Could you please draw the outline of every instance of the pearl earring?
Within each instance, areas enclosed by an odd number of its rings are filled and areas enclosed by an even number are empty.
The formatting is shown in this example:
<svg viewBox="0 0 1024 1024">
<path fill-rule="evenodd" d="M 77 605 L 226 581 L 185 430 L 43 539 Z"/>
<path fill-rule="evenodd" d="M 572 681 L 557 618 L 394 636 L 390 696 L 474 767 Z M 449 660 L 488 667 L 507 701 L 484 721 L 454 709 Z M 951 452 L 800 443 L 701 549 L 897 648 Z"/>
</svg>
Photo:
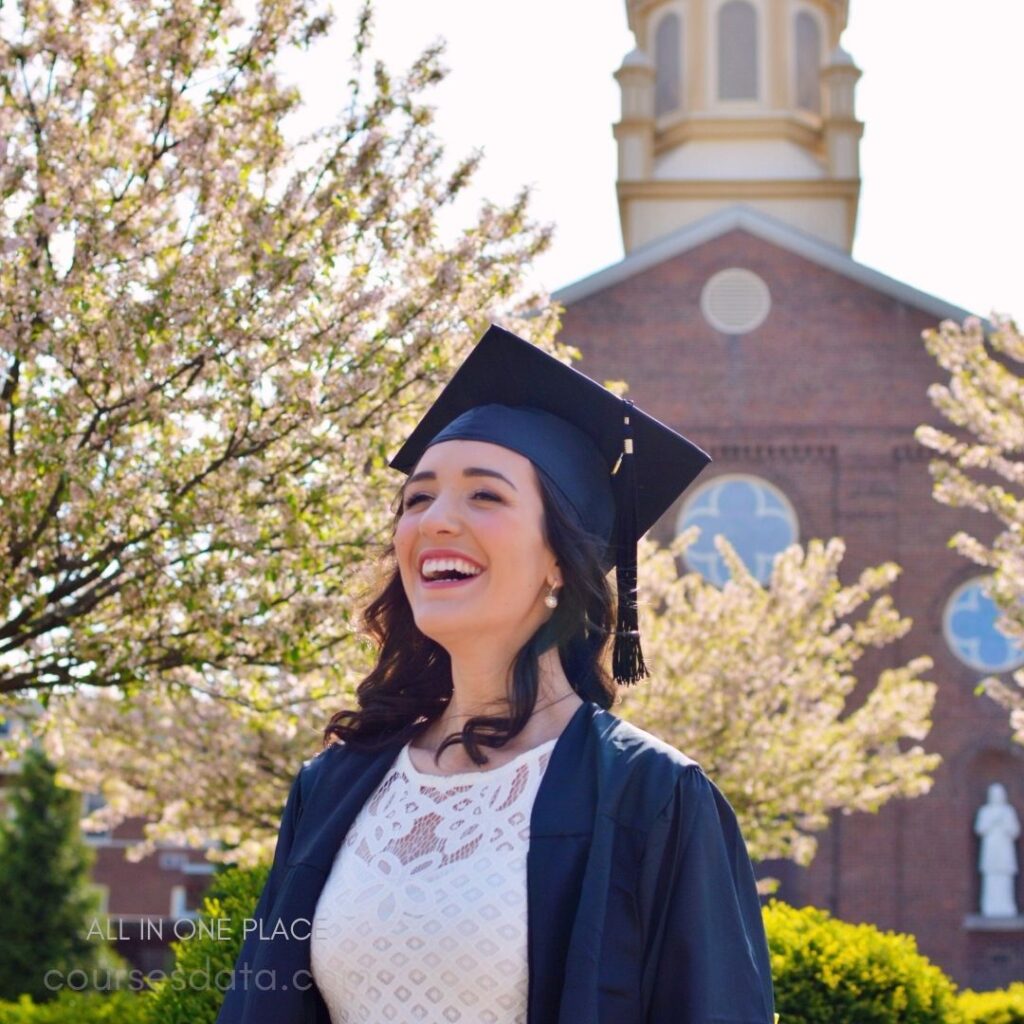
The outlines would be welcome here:
<svg viewBox="0 0 1024 1024">
<path fill-rule="evenodd" d="M 555 588 L 553 585 L 551 589 L 544 599 L 545 605 L 550 609 L 556 608 L 558 604 L 558 599 L 555 593 Z"/>
</svg>

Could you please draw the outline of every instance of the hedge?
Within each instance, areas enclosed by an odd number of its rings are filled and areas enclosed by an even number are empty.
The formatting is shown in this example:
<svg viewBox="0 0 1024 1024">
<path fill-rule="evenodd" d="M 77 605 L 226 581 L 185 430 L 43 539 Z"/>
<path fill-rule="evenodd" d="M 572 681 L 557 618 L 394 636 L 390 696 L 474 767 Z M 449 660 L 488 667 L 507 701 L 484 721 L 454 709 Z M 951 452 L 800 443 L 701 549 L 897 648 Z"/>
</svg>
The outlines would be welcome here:
<svg viewBox="0 0 1024 1024">
<path fill-rule="evenodd" d="M 774 899 L 764 908 L 779 1024 L 964 1024 L 963 1013 L 957 1001 L 953 981 L 918 951 L 913 936 L 887 932 L 866 924 L 855 925 L 835 919 L 826 911 L 812 907 L 796 908 Z"/>
<path fill-rule="evenodd" d="M 0 1024 L 155 1024 L 149 1014 L 151 995 L 128 991 L 107 993 L 85 992 L 63 989 L 55 1000 L 35 1004 L 29 996 L 23 996 L 16 1002 L 0 1002 Z"/>
<path fill-rule="evenodd" d="M 1004 990 L 977 992 L 969 989 L 961 992 L 958 998 L 959 1005 L 968 1024 L 1024 1024 L 1024 983 L 1017 982 Z"/>
</svg>

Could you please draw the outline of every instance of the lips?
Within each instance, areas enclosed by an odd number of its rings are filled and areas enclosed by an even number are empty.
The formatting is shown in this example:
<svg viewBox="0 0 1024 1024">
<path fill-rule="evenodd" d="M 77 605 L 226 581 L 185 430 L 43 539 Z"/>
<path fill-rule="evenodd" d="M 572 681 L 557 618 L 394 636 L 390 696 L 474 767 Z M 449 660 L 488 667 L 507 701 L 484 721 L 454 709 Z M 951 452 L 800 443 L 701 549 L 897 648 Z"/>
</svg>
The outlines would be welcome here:
<svg viewBox="0 0 1024 1024">
<path fill-rule="evenodd" d="M 484 567 L 474 559 L 457 550 L 449 549 L 430 549 L 421 553 L 418 559 L 417 564 L 421 577 L 426 564 L 431 562 L 454 563 L 466 563 L 466 569 L 474 569 L 482 571 Z"/>
<path fill-rule="evenodd" d="M 486 570 L 477 562 L 460 552 L 450 549 L 432 549 L 422 553 L 419 559 L 419 580 L 424 589 L 452 589 L 470 584 Z M 453 573 L 461 574 L 452 578 Z"/>
<path fill-rule="evenodd" d="M 420 585 L 427 589 L 449 589 L 461 587 L 469 585 L 477 580 L 480 576 L 473 576 L 460 579 L 442 579 L 430 580 L 426 579 L 420 575 Z"/>
</svg>

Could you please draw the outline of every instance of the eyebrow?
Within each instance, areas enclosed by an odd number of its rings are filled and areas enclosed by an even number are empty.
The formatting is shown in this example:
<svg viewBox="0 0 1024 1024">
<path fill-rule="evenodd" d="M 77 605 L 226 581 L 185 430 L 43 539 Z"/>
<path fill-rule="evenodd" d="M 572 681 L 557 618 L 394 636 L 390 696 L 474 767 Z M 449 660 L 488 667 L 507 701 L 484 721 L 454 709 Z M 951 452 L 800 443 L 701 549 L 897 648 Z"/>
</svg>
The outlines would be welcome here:
<svg viewBox="0 0 1024 1024">
<path fill-rule="evenodd" d="M 463 477 L 490 477 L 500 479 L 513 489 L 518 490 L 507 477 L 495 470 L 481 467 L 468 467 L 463 470 Z M 406 486 L 421 480 L 436 480 L 437 476 L 435 471 L 426 470 L 415 473 L 408 478 Z"/>
</svg>

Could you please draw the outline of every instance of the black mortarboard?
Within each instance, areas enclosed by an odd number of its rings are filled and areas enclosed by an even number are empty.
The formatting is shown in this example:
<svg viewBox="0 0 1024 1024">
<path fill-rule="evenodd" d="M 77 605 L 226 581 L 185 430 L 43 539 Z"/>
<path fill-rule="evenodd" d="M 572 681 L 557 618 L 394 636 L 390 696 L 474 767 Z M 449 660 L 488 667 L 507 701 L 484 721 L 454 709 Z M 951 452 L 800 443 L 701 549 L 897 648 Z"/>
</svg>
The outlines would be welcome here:
<svg viewBox="0 0 1024 1024">
<path fill-rule="evenodd" d="M 489 441 L 518 452 L 545 471 L 574 511 L 582 528 L 606 541 L 604 570 L 617 569 L 618 610 L 612 672 L 617 682 L 632 683 L 648 674 L 640 645 L 636 604 L 637 542 L 711 460 L 708 454 L 684 437 L 583 374 L 501 327 L 491 325 L 390 463 L 391 467 L 409 475 L 428 447 L 443 440 L 462 439 Z"/>
</svg>

